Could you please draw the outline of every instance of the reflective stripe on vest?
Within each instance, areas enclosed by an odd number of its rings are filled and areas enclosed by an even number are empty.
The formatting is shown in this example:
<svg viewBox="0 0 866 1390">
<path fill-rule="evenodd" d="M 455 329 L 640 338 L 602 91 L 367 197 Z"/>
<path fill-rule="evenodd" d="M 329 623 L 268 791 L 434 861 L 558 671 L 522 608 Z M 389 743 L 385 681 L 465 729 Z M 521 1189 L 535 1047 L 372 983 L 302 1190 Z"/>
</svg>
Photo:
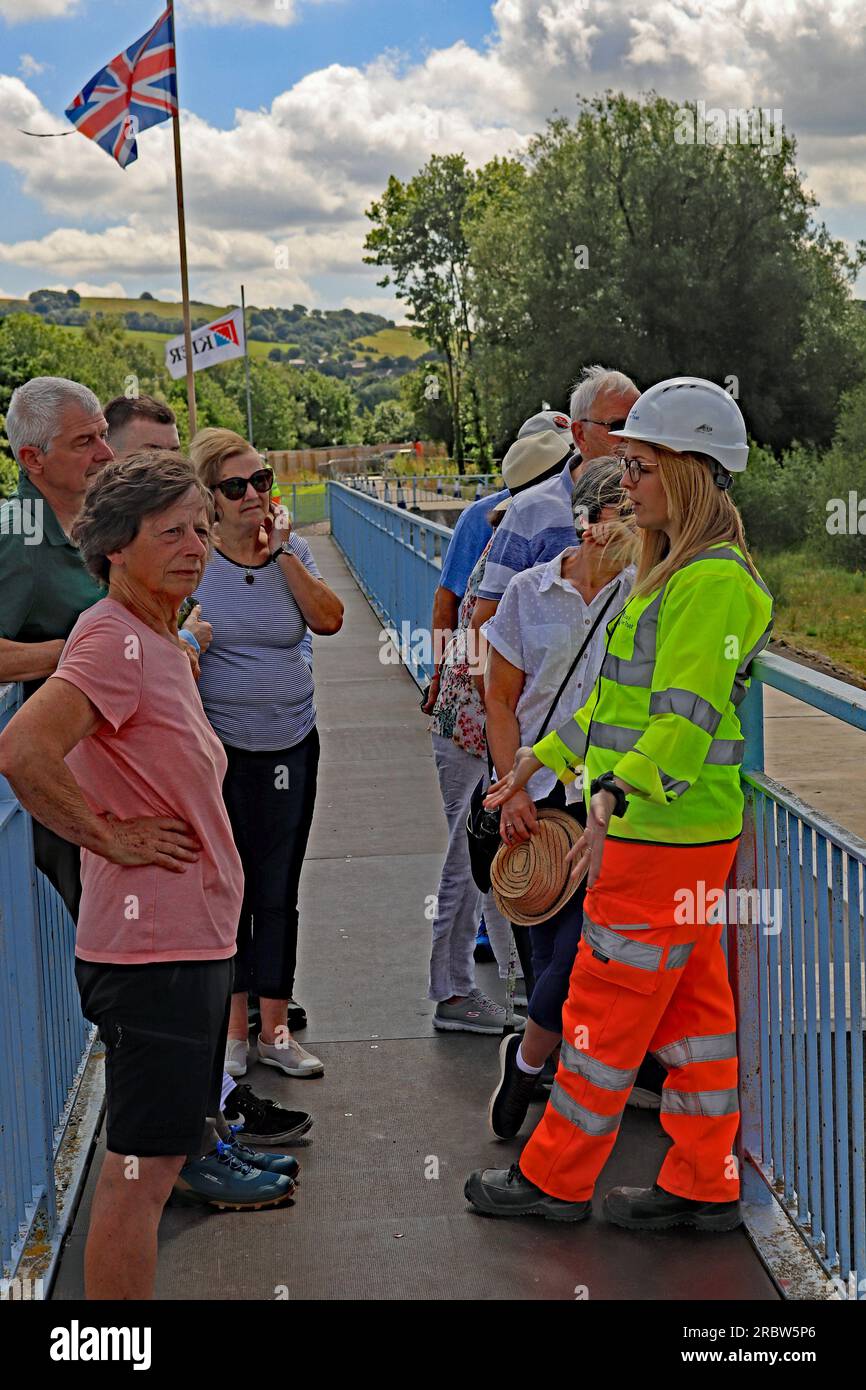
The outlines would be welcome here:
<svg viewBox="0 0 866 1390">
<path fill-rule="evenodd" d="M 709 1035 L 701 1037 L 687 1037 L 653 1050 L 653 1055 L 667 1067 L 679 1067 L 695 1063 L 736 1059 L 736 1035 L 731 1033 L 722 1035 Z"/>
<path fill-rule="evenodd" d="M 697 727 L 713 736 L 723 716 L 709 702 L 690 692 L 678 689 L 669 689 L 651 694 L 649 706 L 650 715 L 673 713 L 685 718 Z"/>
<path fill-rule="evenodd" d="M 560 1060 L 565 1068 L 570 1072 L 581 1076 L 600 1089 L 615 1091 L 630 1089 L 637 1075 L 638 1068 L 622 1069 L 606 1064 L 571 1045 L 567 1040 L 563 1039 L 561 1046 Z"/>
<path fill-rule="evenodd" d="M 592 747 L 608 749 L 619 752 L 629 752 L 645 731 L 593 721 L 592 728 Z M 744 740 L 713 739 L 704 763 L 716 765 L 739 765 L 743 760 Z M 581 758 L 585 753 L 586 737 L 578 724 L 572 719 L 565 727 L 557 730 L 558 735 L 567 746 Z M 652 708 L 652 696 L 649 713 L 662 712 Z M 570 728 L 573 723 L 574 733 Z"/>
<path fill-rule="evenodd" d="M 594 923 L 584 914 L 583 940 L 593 949 L 609 958 L 642 970 L 657 971 L 660 965 L 664 948 L 644 944 L 623 936 L 619 932 L 605 926 Z"/>
<path fill-rule="evenodd" d="M 738 1113 L 738 1094 L 736 1089 L 692 1092 L 672 1091 L 665 1087 L 662 1092 L 661 1113 L 696 1115 L 706 1117 L 718 1117 Z"/>
<path fill-rule="evenodd" d="M 770 640 L 773 626 L 773 618 L 770 622 L 764 632 L 747 655 L 742 660 L 736 674 L 731 696 L 732 703 L 737 708 L 747 693 L 747 687 L 746 683 L 750 666 L 755 657 L 766 647 Z"/>
<path fill-rule="evenodd" d="M 614 1115 L 604 1115 L 590 1110 L 576 1102 L 558 1083 L 554 1082 L 550 1097 L 550 1104 L 560 1115 L 589 1136 L 600 1137 L 616 1132 L 621 1122 L 621 1112 Z"/>
</svg>

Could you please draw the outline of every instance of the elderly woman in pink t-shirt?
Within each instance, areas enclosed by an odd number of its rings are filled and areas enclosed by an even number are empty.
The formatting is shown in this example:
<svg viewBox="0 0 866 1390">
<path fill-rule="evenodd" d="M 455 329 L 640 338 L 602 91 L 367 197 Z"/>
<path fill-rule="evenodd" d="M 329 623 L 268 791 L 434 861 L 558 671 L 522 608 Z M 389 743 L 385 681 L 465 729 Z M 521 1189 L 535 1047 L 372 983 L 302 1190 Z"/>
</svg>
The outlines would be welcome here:
<svg viewBox="0 0 866 1390">
<path fill-rule="evenodd" d="M 64 839 L 81 845 L 82 895 L 76 940 L 76 972 L 84 1015 L 98 1024 L 106 1047 L 107 1149 L 94 1198 L 85 1262 L 87 1297 L 135 1299 L 151 1297 L 160 1213 L 174 1185 L 194 1193 L 187 1159 L 209 1153 L 206 1118 L 218 1116 L 238 915 L 243 895 L 243 873 L 221 793 L 226 754 L 206 719 L 177 626 L 178 607 L 198 586 L 208 556 L 213 503 L 190 463 L 172 451 L 146 450 L 107 465 L 92 485 L 72 534 L 91 573 L 107 586 L 108 595 L 81 615 L 66 644 L 56 673 L 26 702 L 0 738 L 0 766 L 27 810 Z M 238 1205 L 279 1205 L 291 1197 L 294 1159 L 250 1153 L 224 1142 L 213 1152 L 214 1181 L 230 1178 Z"/>
</svg>

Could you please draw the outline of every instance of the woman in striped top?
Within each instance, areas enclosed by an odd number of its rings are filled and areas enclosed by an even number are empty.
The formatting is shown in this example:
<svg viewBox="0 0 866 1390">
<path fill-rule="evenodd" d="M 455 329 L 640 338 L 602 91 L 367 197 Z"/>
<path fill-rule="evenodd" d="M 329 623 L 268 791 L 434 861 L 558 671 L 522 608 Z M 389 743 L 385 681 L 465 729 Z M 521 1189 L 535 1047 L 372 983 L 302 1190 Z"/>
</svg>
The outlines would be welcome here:
<svg viewBox="0 0 866 1390">
<path fill-rule="evenodd" d="M 314 809 L 319 748 L 307 630 L 320 635 L 335 634 L 342 626 L 343 604 L 321 578 L 307 542 L 291 532 L 287 514 L 270 502 L 274 475 L 244 438 L 226 429 L 203 429 L 194 438 L 189 452 L 201 479 L 214 495 L 217 518 L 213 557 L 194 596 L 214 629 L 213 641 L 201 662 L 200 693 L 206 713 L 226 749 L 228 764 L 223 793 L 244 871 L 245 890 L 238 930 L 236 963 L 225 1070 L 238 1078 L 247 1068 L 248 993 L 259 994 L 261 1017 L 257 1059 L 295 1077 L 321 1076 L 324 1066 L 294 1039 L 287 1023 L 296 967 L 299 881 Z"/>
</svg>

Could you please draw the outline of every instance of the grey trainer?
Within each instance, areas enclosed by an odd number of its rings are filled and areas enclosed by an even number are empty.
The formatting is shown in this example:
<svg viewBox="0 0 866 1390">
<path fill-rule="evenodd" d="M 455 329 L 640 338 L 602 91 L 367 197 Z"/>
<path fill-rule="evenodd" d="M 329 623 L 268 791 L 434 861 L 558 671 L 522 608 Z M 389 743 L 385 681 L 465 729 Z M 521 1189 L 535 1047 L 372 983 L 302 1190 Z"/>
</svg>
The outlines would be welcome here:
<svg viewBox="0 0 866 1390">
<path fill-rule="evenodd" d="M 470 995 L 457 1004 L 438 1003 L 433 1018 L 433 1026 L 440 1031 L 467 1031 L 475 1033 L 498 1035 L 502 1033 L 506 1018 L 506 1010 L 476 988 Z M 515 1015 L 514 1024 L 515 1031 L 521 1031 L 525 1026 L 525 1020 Z"/>
</svg>

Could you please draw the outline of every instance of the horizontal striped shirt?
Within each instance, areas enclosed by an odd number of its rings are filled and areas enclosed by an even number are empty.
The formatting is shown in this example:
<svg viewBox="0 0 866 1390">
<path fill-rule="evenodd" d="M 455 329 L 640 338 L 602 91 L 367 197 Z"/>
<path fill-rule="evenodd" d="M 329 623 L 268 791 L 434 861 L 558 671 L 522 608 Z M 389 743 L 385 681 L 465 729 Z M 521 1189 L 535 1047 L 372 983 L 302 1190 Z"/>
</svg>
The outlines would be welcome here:
<svg viewBox="0 0 866 1390">
<path fill-rule="evenodd" d="M 576 531 L 572 508 L 573 481 L 571 472 L 572 458 L 564 467 L 561 473 L 521 493 L 515 498 L 495 533 L 479 595 L 481 599 L 500 600 L 513 575 L 552 559 L 576 543 Z"/>
<path fill-rule="evenodd" d="M 247 569 L 215 551 L 193 599 L 202 605 L 201 617 L 213 626 L 213 641 L 200 658 L 201 674 L 199 689 L 206 714 L 224 744 L 250 751 L 269 751 L 296 746 L 315 725 L 314 687 L 306 623 L 278 562 L 248 568 L 255 582 L 246 583 Z M 312 575 L 321 578 L 307 541 L 293 534 L 291 548 Z"/>
</svg>

